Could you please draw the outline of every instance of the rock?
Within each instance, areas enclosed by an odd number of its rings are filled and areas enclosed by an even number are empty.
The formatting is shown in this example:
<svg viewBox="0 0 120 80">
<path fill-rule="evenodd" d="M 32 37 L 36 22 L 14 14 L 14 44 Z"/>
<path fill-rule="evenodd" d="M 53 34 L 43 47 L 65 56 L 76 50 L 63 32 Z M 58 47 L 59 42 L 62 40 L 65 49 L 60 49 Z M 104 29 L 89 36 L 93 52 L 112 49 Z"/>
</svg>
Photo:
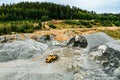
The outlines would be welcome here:
<svg viewBox="0 0 120 80">
<path fill-rule="evenodd" d="M 105 52 L 108 47 L 109 46 L 104 45 L 100 45 L 98 48 L 98 52 L 101 53 L 105 53 Z"/>
<path fill-rule="evenodd" d="M 119 49 L 119 43 L 112 43 L 113 47 L 115 46 L 118 47 L 118 50 L 113 48 L 106 44 L 105 43 L 110 41 L 112 39 L 108 39 L 108 35 L 107 37 L 105 34 L 98 33 L 88 35 L 89 37 L 80 36 L 76 36 L 71 40 L 69 40 L 70 44 L 66 43 L 58 42 L 53 39 L 54 36 L 50 36 L 50 39 L 47 43 L 46 39 L 38 42 L 34 40 L 26 38 L 25 40 L 18 40 L 11 43 L 1 43 L 0 46 L 0 80 L 47 80 L 47 79 L 52 80 L 120 80 L 118 79 L 120 76 L 120 59 L 119 54 L 120 56 Z M 52 63 L 46 63 L 45 60 L 48 55 L 52 53 L 53 54 L 57 54 L 59 57 L 59 59 Z M 97 59 L 91 59 L 92 56 L 93 57 L 98 56 L 97 55 L 106 58 L 106 60 L 101 60 L 101 63 L 100 64 L 100 59 L 99 62 L 98 64 Z M 65 44 L 69 44 L 67 45 L 72 47 L 66 47 L 62 46 L 58 47 L 58 45 L 62 45 Z M 99 46 L 97 52 L 97 46 Z M 102 63 L 103 63 L 104 68 L 101 64 Z M 90 54 L 87 53 L 91 52 L 91 54 Z M 96 54 L 94 55 L 93 56 L 92 54 Z M 90 56 L 89 55 L 92 55 L 90 58 Z M 85 43 L 84 45 L 82 44 Z M 94 48 L 96 49 L 91 49 Z M 10 62 L 5 62 L 8 61 Z M 45 40 L 45 44 L 44 42 Z"/>
<path fill-rule="evenodd" d="M 34 40 L 28 39 L 30 40 L 22 41 L 16 41 L 12 43 L 5 43 L 0 45 L 0 62 L 4 62 L 17 59 L 19 58 L 20 59 L 25 59 L 35 56 L 35 54 L 40 54 L 40 51 L 44 51 L 43 50 L 47 49 L 48 46 L 44 44 L 37 42 L 34 41 Z"/>
<path fill-rule="evenodd" d="M 6 37 L 7 42 L 13 42 L 11 41 L 15 40 L 13 36 L 10 35 Z"/>
<path fill-rule="evenodd" d="M 16 34 L 15 37 L 16 40 L 21 40 L 20 35 L 18 34 Z"/>
<path fill-rule="evenodd" d="M 72 80 L 84 80 L 84 79 L 81 75 L 80 73 L 76 73 L 75 75 L 74 73 L 74 79 Z"/>
<path fill-rule="evenodd" d="M 103 67 L 107 67 L 109 64 L 109 62 L 104 62 L 103 65 Z"/>
<path fill-rule="evenodd" d="M 30 39 L 30 38 L 29 34 L 24 34 L 25 38 L 26 39 Z"/>
<path fill-rule="evenodd" d="M 108 47 L 109 46 L 103 45 L 101 45 L 97 47 L 99 48 L 95 49 L 98 51 L 96 53 L 93 49 L 93 52 L 88 54 L 92 57 L 94 58 L 92 59 L 96 58 L 97 59 L 102 58 L 100 57 L 104 54 L 102 53 L 106 53 L 105 52 Z"/>
<path fill-rule="evenodd" d="M 113 75 L 119 78 L 120 80 L 120 67 L 118 68 L 117 68 L 113 71 Z"/>
<path fill-rule="evenodd" d="M 120 52 L 112 48 L 108 47 L 104 53 L 103 52 L 104 57 L 105 55 L 107 59 L 108 57 L 108 60 L 115 58 L 116 58 L 120 59 Z"/>
<path fill-rule="evenodd" d="M 0 36 L 0 42 L 2 43 L 7 41 L 5 36 Z"/>
<path fill-rule="evenodd" d="M 72 38 L 67 42 L 67 46 L 73 47 L 86 48 L 88 44 L 86 38 L 82 36 L 78 35 Z"/>
<path fill-rule="evenodd" d="M 110 42 L 105 44 L 106 45 L 100 46 L 98 48 L 98 52 L 102 53 L 101 57 L 104 58 L 102 57 L 106 58 L 103 62 L 104 71 L 108 74 L 111 75 L 113 75 L 113 72 L 116 72 L 113 70 L 116 70 L 119 66 L 120 68 L 120 50 L 119 52 L 120 46 L 120 41 L 114 41 Z"/>
<path fill-rule="evenodd" d="M 46 43 L 46 42 L 50 41 L 50 36 L 48 35 L 44 36 L 41 36 L 37 37 L 37 41 L 40 42 Z"/>
<path fill-rule="evenodd" d="M 44 36 L 39 36 L 35 38 L 36 40 L 36 41 L 44 43 L 46 43 L 52 40 L 53 40 L 53 39 L 55 35 L 42 35 Z"/>
</svg>

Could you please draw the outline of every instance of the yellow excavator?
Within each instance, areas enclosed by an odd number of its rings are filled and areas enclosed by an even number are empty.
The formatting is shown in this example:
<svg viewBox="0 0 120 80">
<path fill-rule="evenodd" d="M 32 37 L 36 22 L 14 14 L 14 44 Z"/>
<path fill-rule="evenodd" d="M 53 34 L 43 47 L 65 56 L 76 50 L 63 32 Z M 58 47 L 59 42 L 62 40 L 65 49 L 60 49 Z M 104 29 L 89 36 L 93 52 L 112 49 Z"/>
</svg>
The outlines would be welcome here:
<svg viewBox="0 0 120 80">
<path fill-rule="evenodd" d="M 50 63 L 58 59 L 58 55 L 56 54 L 51 54 L 46 58 L 45 62 L 48 63 Z"/>
</svg>

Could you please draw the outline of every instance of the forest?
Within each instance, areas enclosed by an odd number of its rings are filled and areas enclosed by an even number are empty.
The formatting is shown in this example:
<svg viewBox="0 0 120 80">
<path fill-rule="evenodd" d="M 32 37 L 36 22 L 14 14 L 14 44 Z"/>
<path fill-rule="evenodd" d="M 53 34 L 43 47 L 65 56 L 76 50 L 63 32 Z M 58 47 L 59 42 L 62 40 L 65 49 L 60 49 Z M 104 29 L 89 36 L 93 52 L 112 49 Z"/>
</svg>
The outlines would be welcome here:
<svg viewBox="0 0 120 80">
<path fill-rule="evenodd" d="M 41 23 L 42 22 L 54 19 L 57 20 L 66 20 L 65 23 L 70 24 L 74 24 L 74 22 L 69 21 L 75 19 L 80 20 L 80 23 L 77 24 L 79 25 L 83 24 L 86 25 L 90 24 L 91 26 L 88 27 L 88 28 L 93 26 L 89 23 L 90 20 L 90 22 L 94 20 L 94 24 L 93 22 L 92 24 L 97 25 L 96 23 L 99 23 L 99 25 L 104 26 L 120 26 L 120 14 L 105 13 L 101 14 L 97 14 L 96 12 L 92 11 L 83 10 L 79 8 L 73 6 L 73 7 L 68 6 L 70 5 L 63 5 L 51 3 L 45 2 L 19 2 L 21 3 L 13 4 L 2 4 L 0 7 L 0 35 L 3 34 L 11 33 L 12 31 L 17 32 L 33 32 L 33 30 L 37 29 L 41 29 L 42 26 Z M 38 23 L 38 25 L 36 26 L 34 26 L 34 23 Z M 85 20 L 89 21 L 86 24 Z"/>
</svg>

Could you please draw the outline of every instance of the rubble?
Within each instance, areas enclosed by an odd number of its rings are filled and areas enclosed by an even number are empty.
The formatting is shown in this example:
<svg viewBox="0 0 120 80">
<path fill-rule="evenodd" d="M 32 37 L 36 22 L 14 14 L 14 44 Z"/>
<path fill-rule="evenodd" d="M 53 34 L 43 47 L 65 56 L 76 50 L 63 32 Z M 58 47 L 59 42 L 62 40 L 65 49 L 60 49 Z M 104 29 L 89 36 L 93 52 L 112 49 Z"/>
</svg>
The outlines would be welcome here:
<svg viewBox="0 0 120 80">
<path fill-rule="evenodd" d="M 82 36 L 78 35 L 72 38 L 67 42 L 67 46 L 73 47 L 86 48 L 88 44 L 86 38 Z"/>
<path fill-rule="evenodd" d="M 42 51 L 45 50 L 47 47 L 47 45 L 40 43 L 34 41 L 34 40 L 29 39 L 25 41 L 16 41 L 12 43 L 5 43 L 0 45 L 0 62 L 2 62 L 18 59 L 24 59 L 29 58 L 34 56 L 34 54 L 39 54 L 41 50 Z"/>
<path fill-rule="evenodd" d="M 120 74 L 119 76 L 120 68 L 119 70 L 120 64 L 120 41 L 119 40 L 115 40 L 110 42 L 103 44 L 105 45 L 100 45 L 98 48 L 97 52 L 95 53 L 97 53 L 96 56 L 93 57 L 96 57 L 98 59 L 104 68 L 103 67 L 104 72 L 110 75 L 111 76 L 115 76 L 120 79 Z"/>
<path fill-rule="evenodd" d="M 0 36 L 0 43 L 6 42 L 7 41 L 5 36 Z"/>
<path fill-rule="evenodd" d="M 79 35 L 72 38 L 66 42 L 67 41 L 59 42 L 54 40 L 53 36 L 49 36 L 49 39 L 45 39 L 45 36 L 40 37 L 36 37 L 36 41 L 28 38 L 28 37 L 24 40 L 19 39 L 19 36 L 14 42 L 8 43 L 1 43 L 0 46 L 0 80 L 48 80 L 46 79 L 53 80 L 119 80 L 120 78 L 120 50 L 119 52 L 120 45 L 120 41 L 116 41 L 114 40 L 106 34 L 102 32 L 98 33 L 82 36 Z M 56 54 L 59 56 L 58 60 L 49 64 L 45 62 L 45 58 L 51 53 Z"/>
<path fill-rule="evenodd" d="M 32 39 L 36 40 L 38 42 L 46 43 L 52 40 L 53 40 L 56 35 L 52 34 L 51 35 L 47 35 L 37 36 L 32 37 Z"/>
</svg>

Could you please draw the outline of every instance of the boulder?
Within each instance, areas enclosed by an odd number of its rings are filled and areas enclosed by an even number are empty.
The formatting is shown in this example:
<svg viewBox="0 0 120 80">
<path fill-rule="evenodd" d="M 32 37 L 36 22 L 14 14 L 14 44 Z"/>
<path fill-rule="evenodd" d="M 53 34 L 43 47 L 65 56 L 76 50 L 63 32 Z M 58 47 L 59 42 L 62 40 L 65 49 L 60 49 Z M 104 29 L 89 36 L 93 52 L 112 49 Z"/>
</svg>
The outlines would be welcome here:
<svg viewBox="0 0 120 80">
<path fill-rule="evenodd" d="M 103 46 L 99 46 L 98 48 L 99 52 L 101 49 L 102 54 L 103 55 L 101 56 L 106 58 L 104 62 L 103 63 L 104 71 L 110 75 L 114 75 L 115 74 L 116 76 L 117 73 L 119 69 L 118 69 L 120 66 L 120 41 L 119 40 L 115 40 L 110 42 L 109 42 L 105 44 L 106 46 L 107 47 Z M 119 77 L 117 74 L 118 78 L 120 78 L 120 76 Z"/>
<path fill-rule="evenodd" d="M 15 37 L 16 40 L 22 40 L 19 34 L 16 34 Z"/>
<path fill-rule="evenodd" d="M 2 43 L 7 41 L 5 36 L 0 36 L 0 42 Z"/>
<path fill-rule="evenodd" d="M 74 37 L 69 40 L 66 45 L 72 47 L 73 47 L 86 48 L 88 44 L 87 39 L 83 36 L 78 35 Z"/>
<path fill-rule="evenodd" d="M 43 35 L 41 36 L 35 37 L 34 39 L 39 42 L 46 43 L 52 40 L 53 40 L 53 39 L 55 35 Z"/>
<path fill-rule="evenodd" d="M 113 71 L 113 75 L 119 78 L 120 80 L 120 67 L 118 68 L 117 68 Z"/>
</svg>

